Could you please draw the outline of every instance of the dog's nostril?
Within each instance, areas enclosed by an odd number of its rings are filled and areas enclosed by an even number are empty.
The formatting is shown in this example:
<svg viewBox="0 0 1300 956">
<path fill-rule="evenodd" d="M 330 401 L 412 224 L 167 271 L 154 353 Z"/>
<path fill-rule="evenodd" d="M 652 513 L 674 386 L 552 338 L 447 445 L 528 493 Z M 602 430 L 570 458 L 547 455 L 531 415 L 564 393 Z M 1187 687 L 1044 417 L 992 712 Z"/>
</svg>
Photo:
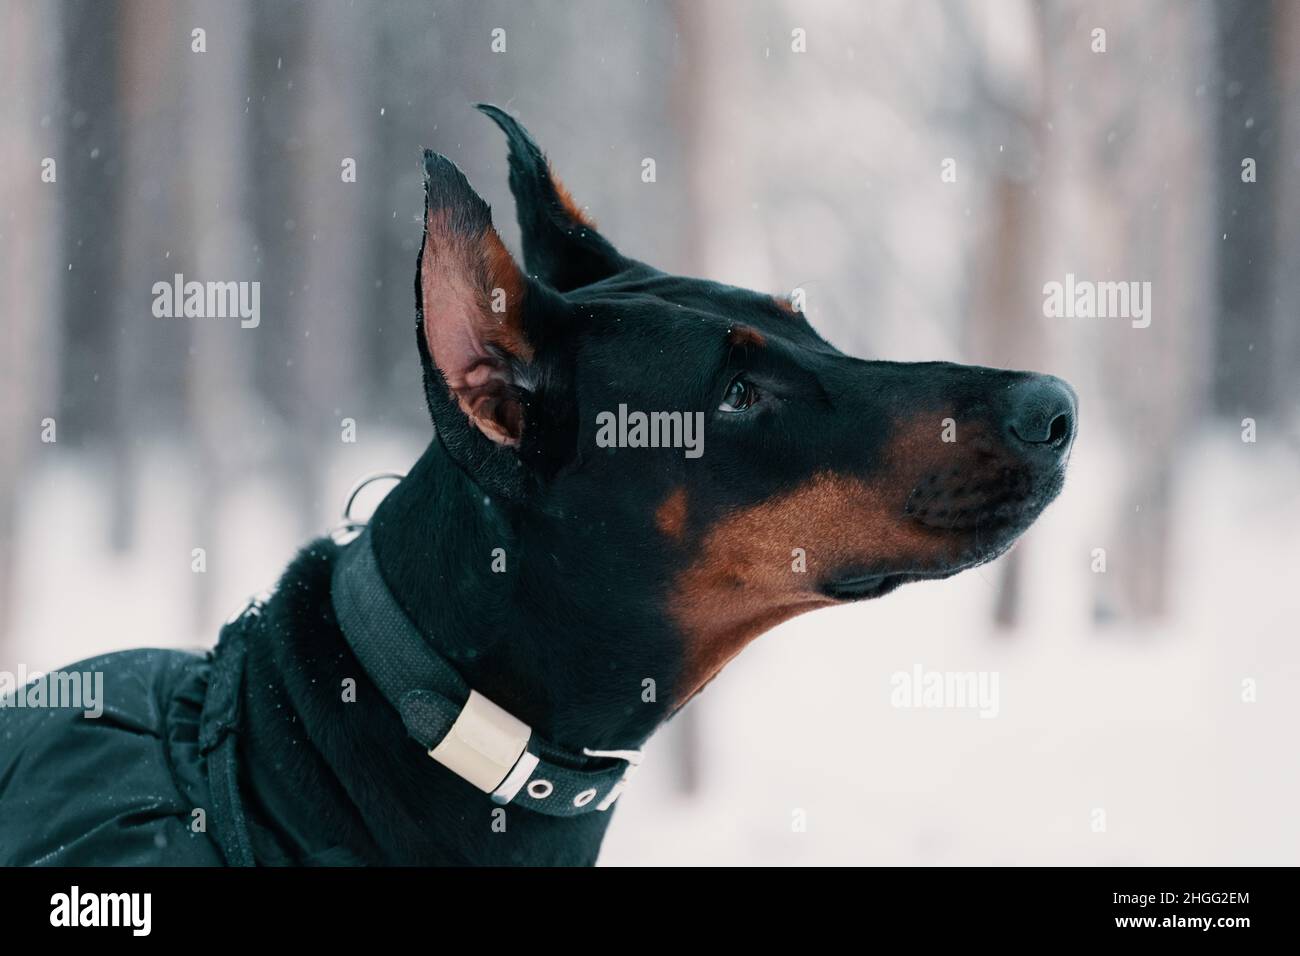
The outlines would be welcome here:
<svg viewBox="0 0 1300 956">
<path fill-rule="evenodd" d="M 1050 426 L 1048 435 L 1047 444 L 1055 446 L 1060 445 L 1068 436 L 1070 432 L 1070 419 L 1064 414 L 1060 414 L 1053 419 Z"/>
<path fill-rule="evenodd" d="M 1068 445 L 1073 435 L 1076 408 L 1073 390 L 1063 381 L 1052 376 L 1035 375 L 1020 382 L 1010 390 L 1007 423 L 1008 432 L 1023 444 L 1060 450 Z"/>
</svg>

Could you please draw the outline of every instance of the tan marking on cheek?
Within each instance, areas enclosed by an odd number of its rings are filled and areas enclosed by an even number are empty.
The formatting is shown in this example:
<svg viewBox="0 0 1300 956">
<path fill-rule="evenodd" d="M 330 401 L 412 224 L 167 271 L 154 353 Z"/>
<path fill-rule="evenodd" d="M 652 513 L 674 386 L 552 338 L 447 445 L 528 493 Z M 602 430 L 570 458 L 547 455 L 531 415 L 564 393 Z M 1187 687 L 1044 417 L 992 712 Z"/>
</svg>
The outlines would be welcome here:
<svg viewBox="0 0 1300 956">
<path fill-rule="evenodd" d="M 660 532 L 666 536 L 678 541 L 682 540 L 685 532 L 687 513 L 687 501 L 685 489 L 679 488 L 666 498 L 657 509 L 655 515 L 655 523 Z"/>
<path fill-rule="evenodd" d="M 790 493 L 731 514 L 712 527 L 703 540 L 695 561 L 677 578 L 671 613 L 687 637 L 682 699 L 695 692 L 754 637 L 798 613 L 835 603 L 816 589 L 822 575 L 842 566 L 873 563 L 919 568 L 931 563 L 937 565 L 953 553 L 950 539 L 902 518 L 906 492 L 831 474 L 820 474 Z M 805 550 L 806 572 L 794 571 L 794 548 Z"/>
<path fill-rule="evenodd" d="M 708 529 L 690 566 L 677 576 L 671 610 L 687 641 L 681 700 L 695 693 L 752 639 L 796 614 L 835 603 L 817 590 L 826 574 L 852 565 L 910 570 L 939 569 L 956 558 L 963 544 L 960 538 L 907 519 L 904 510 L 913 487 L 926 474 L 941 473 L 970 462 L 970 452 L 984 437 L 958 424 L 958 443 L 942 443 L 942 421 L 952 413 L 938 408 L 899 424 L 883 454 L 879 477 L 869 481 L 831 473 L 818 474 L 793 491 L 728 515 Z M 794 548 L 804 549 L 806 572 L 794 571 Z"/>
</svg>

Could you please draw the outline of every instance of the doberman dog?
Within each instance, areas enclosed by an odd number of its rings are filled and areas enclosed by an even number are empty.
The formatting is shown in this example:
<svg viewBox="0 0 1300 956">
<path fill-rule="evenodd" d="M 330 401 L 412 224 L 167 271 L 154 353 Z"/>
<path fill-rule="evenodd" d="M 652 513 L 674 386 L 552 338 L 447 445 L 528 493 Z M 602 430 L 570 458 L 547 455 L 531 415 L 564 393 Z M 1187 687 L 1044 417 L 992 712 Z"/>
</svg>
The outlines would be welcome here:
<svg viewBox="0 0 1300 956">
<path fill-rule="evenodd" d="M 415 278 L 417 346 L 436 437 L 405 478 L 385 497 L 363 535 L 350 544 L 323 538 L 301 551 L 267 601 L 243 616 L 247 625 L 236 668 L 203 678 L 203 726 L 197 732 L 211 792 L 185 788 L 174 804 L 187 821 L 192 792 L 237 810 L 210 862 L 258 863 L 592 864 L 637 748 L 759 634 L 800 612 L 884 595 L 906 582 L 945 578 L 1004 553 L 1059 492 L 1077 421 L 1075 393 L 1057 377 L 937 362 L 898 364 L 845 356 L 819 336 L 789 299 L 665 273 L 621 255 L 574 202 L 529 134 L 503 110 L 481 105 L 509 139 L 509 184 L 516 200 L 524 265 L 517 264 L 494 229 L 488 206 L 443 155 L 426 152 L 424 234 Z M 702 421 L 699 454 L 672 447 L 687 431 L 681 422 Z M 230 773 L 214 778 L 220 739 L 237 741 Z M 620 441 L 599 440 L 599 430 L 619 415 Z M 238 700 L 223 712 L 214 695 Z"/>
</svg>

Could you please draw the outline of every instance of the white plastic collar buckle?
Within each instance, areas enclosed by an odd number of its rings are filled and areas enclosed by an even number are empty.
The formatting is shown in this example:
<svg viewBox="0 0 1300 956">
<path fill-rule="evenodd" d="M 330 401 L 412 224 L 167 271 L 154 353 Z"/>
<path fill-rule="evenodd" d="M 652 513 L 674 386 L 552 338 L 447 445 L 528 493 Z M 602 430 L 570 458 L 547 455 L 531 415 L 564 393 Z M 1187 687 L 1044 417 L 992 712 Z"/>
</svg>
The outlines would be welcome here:
<svg viewBox="0 0 1300 956">
<path fill-rule="evenodd" d="M 468 699 L 448 732 L 438 744 L 428 752 L 431 757 L 500 802 L 508 802 L 523 784 L 537 763 L 537 758 L 526 750 L 531 733 L 530 727 L 479 693 L 471 690 Z"/>
<path fill-rule="evenodd" d="M 643 758 L 643 752 L 639 750 L 598 750 L 583 748 L 583 753 L 588 756 L 603 758 L 621 759 L 625 761 L 627 765 L 622 776 L 601 802 L 595 807 L 599 811 L 606 811 L 618 798 L 626 787 L 629 780 L 639 766 Z"/>
</svg>

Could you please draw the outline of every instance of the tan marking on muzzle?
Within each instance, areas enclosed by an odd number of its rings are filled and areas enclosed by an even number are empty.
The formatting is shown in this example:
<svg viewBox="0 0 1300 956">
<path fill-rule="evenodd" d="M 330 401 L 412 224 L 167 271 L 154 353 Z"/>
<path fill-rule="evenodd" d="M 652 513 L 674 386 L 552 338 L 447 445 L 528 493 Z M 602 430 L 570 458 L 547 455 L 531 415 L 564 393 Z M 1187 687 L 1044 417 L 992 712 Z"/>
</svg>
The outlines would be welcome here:
<svg viewBox="0 0 1300 956">
<path fill-rule="evenodd" d="M 875 563 L 916 568 L 939 564 L 954 552 L 950 538 L 905 520 L 902 510 L 907 493 L 850 477 L 820 473 L 795 491 L 738 511 L 717 522 L 703 538 L 695 561 L 676 578 L 670 613 L 687 638 L 681 700 L 694 694 L 753 638 L 798 613 L 835 603 L 815 588 L 822 574 L 847 565 Z M 804 549 L 806 571 L 795 570 L 796 548 Z"/>
</svg>

